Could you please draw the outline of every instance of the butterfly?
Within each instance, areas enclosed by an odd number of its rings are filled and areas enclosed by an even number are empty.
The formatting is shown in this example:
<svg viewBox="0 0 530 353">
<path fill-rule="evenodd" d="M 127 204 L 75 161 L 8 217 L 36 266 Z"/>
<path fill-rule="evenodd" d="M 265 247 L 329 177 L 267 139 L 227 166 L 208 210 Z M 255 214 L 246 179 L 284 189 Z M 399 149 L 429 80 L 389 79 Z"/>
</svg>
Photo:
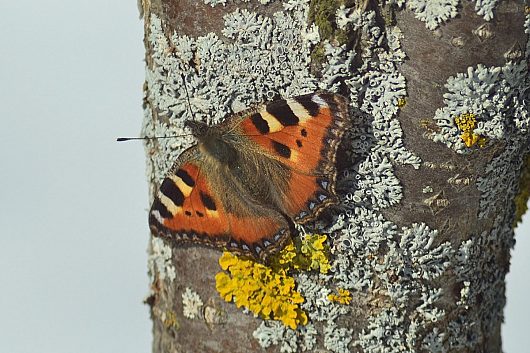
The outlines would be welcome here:
<svg viewBox="0 0 530 353">
<path fill-rule="evenodd" d="M 283 246 L 294 232 L 294 224 L 304 224 L 313 220 L 326 208 L 339 202 L 335 189 L 337 171 L 335 161 L 338 145 L 350 122 L 348 102 L 342 95 L 320 92 L 265 103 L 232 115 L 219 124 L 211 126 L 199 121 L 186 121 L 185 125 L 190 128 L 198 143 L 180 154 L 170 171 L 161 184 L 149 212 L 149 223 L 152 234 L 177 243 L 200 243 L 228 250 L 240 254 L 263 260 Z"/>
</svg>

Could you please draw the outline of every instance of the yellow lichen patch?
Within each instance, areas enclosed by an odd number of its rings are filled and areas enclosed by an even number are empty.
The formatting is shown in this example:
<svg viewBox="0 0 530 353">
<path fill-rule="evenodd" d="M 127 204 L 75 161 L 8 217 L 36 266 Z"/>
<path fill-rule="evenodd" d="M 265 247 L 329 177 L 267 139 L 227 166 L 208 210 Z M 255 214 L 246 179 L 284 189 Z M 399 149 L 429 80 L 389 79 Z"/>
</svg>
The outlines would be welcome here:
<svg viewBox="0 0 530 353">
<path fill-rule="evenodd" d="M 271 258 L 271 267 L 280 269 L 279 268 L 299 270 L 303 270 L 307 271 L 312 270 L 318 271 L 323 274 L 327 273 L 331 267 L 328 258 L 329 249 L 325 243 L 327 236 L 325 235 L 306 235 L 302 238 L 297 238 L 288 244 L 276 255 Z"/>
<path fill-rule="evenodd" d="M 404 98 L 399 98 L 397 102 L 397 106 L 400 108 L 403 108 L 406 104 L 406 99 Z"/>
<path fill-rule="evenodd" d="M 329 294 L 328 296 L 328 300 L 342 304 L 343 304 L 347 305 L 351 303 L 352 297 L 351 292 L 345 289 L 339 288 L 338 289 L 338 294 Z"/>
<path fill-rule="evenodd" d="M 327 273 L 330 267 L 327 255 L 327 247 L 324 243 L 326 236 L 322 235 L 308 235 L 289 244 L 270 260 L 270 264 L 267 266 L 247 258 L 239 257 L 229 252 L 224 252 L 219 261 L 221 267 L 225 272 L 219 272 L 216 276 L 216 289 L 226 302 L 234 301 L 237 307 L 243 306 L 255 314 L 265 319 L 279 320 L 285 325 L 293 329 L 300 325 L 305 325 L 308 321 L 306 313 L 300 308 L 300 304 L 304 302 L 304 298 L 296 289 L 295 279 L 289 273 L 294 270 L 317 270 L 322 273 Z"/>
<path fill-rule="evenodd" d="M 454 119 L 456 126 L 463 132 L 460 136 L 463 141 L 467 147 L 473 147 L 476 143 L 480 147 L 484 147 L 486 143 L 486 138 L 472 132 L 476 129 L 477 121 L 474 113 L 465 113 L 458 116 Z"/>
<path fill-rule="evenodd" d="M 165 327 L 169 329 L 170 328 L 178 329 L 178 323 L 177 318 L 175 312 L 169 310 L 165 312 L 162 317 L 163 321 Z"/>
<path fill-rule="evenodd" d="M 255 314 L 265 319 L 281 320 L 285 325 L 295 329 L 299 325 L 306 325 L 308 316 L 298 306 L 305 301 L 300 293 L 295 290 L 294 278 L 288 276 L 286 270 L 275 271 L 271 268 L 249 259 L 240 258 L 229 252 L 224 252 L 219 261 L 222 269 L 229 272 L 219 272 L 216 276 L 216 289 L 227 302 L 234 301 L 237 307 L 243 306 Z"/>
</svg>

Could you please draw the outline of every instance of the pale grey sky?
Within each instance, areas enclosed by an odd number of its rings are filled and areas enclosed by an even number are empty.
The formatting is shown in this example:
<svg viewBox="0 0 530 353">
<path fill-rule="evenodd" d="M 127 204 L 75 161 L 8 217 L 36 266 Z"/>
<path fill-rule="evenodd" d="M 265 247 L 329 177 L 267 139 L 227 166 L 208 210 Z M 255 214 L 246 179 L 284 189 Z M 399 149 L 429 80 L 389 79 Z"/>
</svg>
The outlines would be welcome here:
<svg viewBox="0 0 530 353">
<path fill-rule="evenodd" d="M 0 3 L 0 118 L 3 126 L 1 139 L 0 208 L 0 353 L 112 353 L 117 352 L 142 353 L 151 351 L 151 325 L 147 307 L 141 303 L 148 290 L 146 247 L 148 242 L 147 211 L 148 206 L 144 151 L 141 143 L 115 143 L 116 136 L 134 136 L 139 133 L 142 117 L 141 102 L 144 71 L 143 58 L 143 29 L 134 0 L 101 1 L 19 0 Z M 530 267 L 530 218 L 526 217 L 525 227 L 520 227 L 508 282 L 507 322 L 503 329 L 505 353 L 527 352 L 528 348 L 526 341 L 530 318 L 528 271 Z"/>
</svg>

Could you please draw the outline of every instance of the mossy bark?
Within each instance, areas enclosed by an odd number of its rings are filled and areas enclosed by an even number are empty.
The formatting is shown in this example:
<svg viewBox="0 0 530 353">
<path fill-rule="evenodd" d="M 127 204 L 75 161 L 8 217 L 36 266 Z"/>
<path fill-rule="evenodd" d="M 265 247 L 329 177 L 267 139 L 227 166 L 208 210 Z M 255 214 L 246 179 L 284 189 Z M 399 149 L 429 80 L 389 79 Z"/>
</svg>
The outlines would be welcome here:
<svg viewBox="0 0 530 353">
<path fill-rule="evenodd" d="M 403 32 L 402 46 L 409 59 L 400 68 L 407 81 L 407 102 L 399 114 L 399 121 L 404 133 L 404 144 L 424 161 L 420 169 L 395 164 L 395 171 L 403 188 L 403 198 L 398 205 L 383 210 L 383 216 L 400 227 L 422 222 L 441 233 L 440 242 L 449 241 L 456 249 L 461 242 L 491 230 L 497 217 L 510 221 L 514 209 L 498 209 L 486 219 L 478 219 L 481 194 L 475 184 L 493 158 L 506 149 L 506 143 L 493 143 L 476 153 L 461 155 L 427 137 L 438 130 L 432 119 L 437 108 L 443 106 L 444 85 L 447 78 L 478 64 L 502 66 L 505 62 L 504 54 L 517 44 L 525 43 L 523 1 L 502 2 L 496 10 L 495 19 L 487 26 L 493 35 L 486 39 L 478 37 L 474 31 L 486 22 L 476 14 L 472 3 L 465 1 L 459 11 L 460 15 L 432 32 L 408 10 L 386 13 L 376 1 L 363 4 L 379 13 L 379 21 L 395 23 Z M 223 301 L 215 289 L 215 274 L 220 271 L 218 263 L 220 252 L 208 248 L 189 246 L 173 249 L 172 261 L 177 273 L 176 279 L 171 282 L 154 278 L 151 296 L 146 300 L 150 306 L 153 323 L 153 353 L 185 352 L 252 352 L 279 351 L 278 346 L 264 350 L 252 336 L 260 321 L 244 313 L 234 305 Z M 143 0 L 141 4 L 147 39 L 151 14 L 156 14 L 162 21 L 165 33 L 169 37 L 174 31 L 194 37 L 213 32 L 222 37 L 223 15 L 240 7 L 268 15 L 283 9 L 279 1 L 264 6 L 255 1 L 246 3 L 229 1 L 226 6 L 219 5 L 214 7 L 195 0 Z M 452 273 L 446 273 L 442 287 L 444 294 L 444 310 L 449 313 L 448 320 L 424 327 L 425 335 L 437 327 L 442 333 L 450 322 L 464 310 L 454 305 L 463 285 Z M 366 319 L 382 307 L 392 304 L 376 292 L 363 293 L 358 307 L 345 322 L 358 333 Z M 495 323 L 473 322 L 481 327 L 494 327 L 479 337 L 475 346 L 460 350 L 466 352 L 501 352 L 500 330 L 503 316 L 500 312 Z M 509 268 L 511 239 L 506 239 L 496 247 L 489 245 L 481 250 L 483 254 L 495 252 L 490 270 L 503 278 Z M 192 282 L 195 290 L 200 292 L 204 303 L 201 320 L 191 320 L 183 316 L 182 291 Z M 361 51 L 363 42 L 357 38 L 360 33 L 349 33 L 349 41 L 344 41 L 345 32 L 339 31 L 340 40 Z M 418 180 L 428 180 L 428 184 L 438 192 L 434 198 L 428 199 Z M 491 288 L 499 298 L 501 311 L 504 303 L 504 286 Z M 467 317 L 484 317 L 468 313 L 483 310 L 478 300 L 475 305 L 467 308 Z M 146 63 L 150 66 L 152 49 L 146 39 Z M 480 273 L 481 268 L 474 268 L 476 261 L 469 265 L 469 271 Z M 327 32 L 336 30 L 336 24 L 328 23 Z M 150 147 L 149 156 L 158 153 L 156 147 Z M 417 352 L 425 351 L 418 342 Z M 362 351 L 360 347 L 352 347 L 351 351 Z M 148 180 L 156 186 L 160 180 Z M 159 119 L 155 112 L 149 119 Z M 144 104 L 155 105 L 147 99 Z M 327 13 L 319 7 L 320 14 Z"/>
</svg>

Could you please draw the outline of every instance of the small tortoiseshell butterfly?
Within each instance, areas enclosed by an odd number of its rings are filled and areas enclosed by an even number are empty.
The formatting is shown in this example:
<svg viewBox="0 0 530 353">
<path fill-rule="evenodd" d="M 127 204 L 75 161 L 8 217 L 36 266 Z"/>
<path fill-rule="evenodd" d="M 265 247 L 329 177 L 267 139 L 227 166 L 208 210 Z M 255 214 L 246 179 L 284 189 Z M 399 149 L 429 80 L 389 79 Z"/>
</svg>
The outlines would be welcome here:
<svg viewBox="0 0 530 353">
<path fill-rule="evenodd" d="M 235 114 L 216 126 L 209 126 L 199 121 L 186 121 L 187 125 L 199 142 L 182 153 L 161 185 L 149 214 L 149 224 L 153 234 L 177 242 L 191 242 L 207 244 L 257 258 L 265 259 L 267 255 L 282 247 L 293 231 L 294 222 L 301 224 L 314 220 L 320 212 L 327 207 L 338 203 L 335 188 L 336 171 L 335 160 L 338 145 L 349 124 L 349 113 L 347 100 L 343 96 L 327 93 L 313 93 L 292 98 L 276 100 Z"/>
</svg>

